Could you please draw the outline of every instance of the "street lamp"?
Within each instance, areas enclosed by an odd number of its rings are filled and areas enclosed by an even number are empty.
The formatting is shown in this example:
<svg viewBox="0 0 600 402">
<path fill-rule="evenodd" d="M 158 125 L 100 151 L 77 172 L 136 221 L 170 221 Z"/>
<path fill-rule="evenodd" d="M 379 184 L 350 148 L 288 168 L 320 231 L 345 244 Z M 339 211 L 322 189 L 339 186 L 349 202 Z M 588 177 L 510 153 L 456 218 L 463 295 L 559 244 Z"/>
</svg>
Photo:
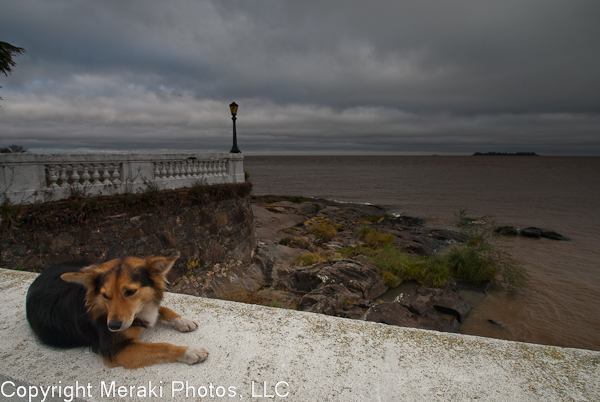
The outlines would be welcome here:
<svg viewBox="0 0 600 402">
<path fill-rule="evenodd" d="M 236 116 L 238 108 L 238 105 L 234 102 L 233 102 L 229 105 L 232 116 L 233 126 L 233 146 L 231 150 L 230 149 L 230 153 L 241 153 L 237 145 L 236 126 Z"/>
</svg>

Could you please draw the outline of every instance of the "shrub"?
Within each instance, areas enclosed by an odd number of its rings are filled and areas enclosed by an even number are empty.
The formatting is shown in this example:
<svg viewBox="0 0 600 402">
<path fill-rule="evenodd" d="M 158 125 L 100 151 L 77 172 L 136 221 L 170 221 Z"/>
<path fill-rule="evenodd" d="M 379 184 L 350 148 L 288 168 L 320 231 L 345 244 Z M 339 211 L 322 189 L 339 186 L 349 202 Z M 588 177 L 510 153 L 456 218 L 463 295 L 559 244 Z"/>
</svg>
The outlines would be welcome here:
<svg viewBox="0 0 600 402">
<path fill-rule="evenodd" d="M 390 244 L 394 241 L 393 235 L 380 232 L 376 231 L 369 227 L 362 227 L 359 233 L 359 239 L 363 241 L 368 246 L 372 248 L 381 248 Z"/>
<path fill-rule="evenodd" d="M 337 231 L 334 226 L 326 223 L 321 223 L 310 227 L 307 232 L 314 235 L 317 239 L 321 239 L 325 242 L 327 242 L 337 235 Z"/>
<path fill-rule="evenodd" d="M 383 282 L 385 286 L 395 288 L 401 283 L 395 275 L 388 271 L 384 271 L 381 276 Z"/>
</svg>

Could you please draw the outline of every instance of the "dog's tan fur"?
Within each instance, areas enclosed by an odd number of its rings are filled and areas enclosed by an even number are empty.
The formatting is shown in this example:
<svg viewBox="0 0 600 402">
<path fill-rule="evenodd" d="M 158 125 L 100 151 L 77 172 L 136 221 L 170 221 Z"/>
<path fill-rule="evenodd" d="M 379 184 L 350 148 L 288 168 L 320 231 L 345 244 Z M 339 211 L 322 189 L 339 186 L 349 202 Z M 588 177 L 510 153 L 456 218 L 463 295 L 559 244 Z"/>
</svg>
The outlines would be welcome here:
<svg viewBox="0 0 600 402">
<path fill-rule="evenodd" d="M 61 278 L 65 281 L 79 284 L 87 287 L 86 304 L 89 313 L 94 320 L 100 320 L 106 316 L 106 324 L 118 342 L 125 343 L 125 347 L 117 348 L 116 353 L 100 354 L 108 366 L 122 366 L 129 369 L 137 368 L 164 362 L 178 361 L 193 364 L 207 359 L 208 353 L 204 348 L 191 348 L 164 343 L 155 344 L 139 342 L 138 339 L 144 327 L 151 327 L 160 319 L 182 332 L 194 331 L 199 326 L 193 321 L 182 317 L 171 309 L 161 306 L 167 274 L 179 256 L 179 252 L 175 257 L 151 257 L 144 259 L 129 257 L 92 265 L 75 272 L 62 274 Z"/>
</svg>

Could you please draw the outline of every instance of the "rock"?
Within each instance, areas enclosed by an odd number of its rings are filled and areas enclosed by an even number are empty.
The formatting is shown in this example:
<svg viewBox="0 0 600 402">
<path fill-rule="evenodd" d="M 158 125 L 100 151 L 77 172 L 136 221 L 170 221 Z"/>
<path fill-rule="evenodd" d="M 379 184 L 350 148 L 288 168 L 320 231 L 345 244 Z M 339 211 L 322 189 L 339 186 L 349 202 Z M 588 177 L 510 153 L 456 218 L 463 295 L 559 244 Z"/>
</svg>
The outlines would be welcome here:
<svg viewBox="0 0 600 402">
<path fill-rule="evenodd" d="M 520 232 L 521 235 L 525 237 L 536 238 L 541 238 L 542 234 L 542 230 L 538 228 L 534 227 L 529 227 L 522 229 Z"/>
<path fill-rule="evenodd" d="M 428 311 L 432 309 L 433 307 L 431 303 L 431 295 L 421 295 L 417 294 L 411 295 L 401 294 L 403 295 L 398 296 L 394 301 L 400 304 L 408 309 L 413 313 L 420 315 L 424 315 Z"/>
<path fill-rule="evenodd" d="M 271 287 L 267 287 L 267 288 L 257 291 L 254 295 L 257 300 L 260 304 L 275 307 L 279 307 L 289 309 L 297 309 L 299 306 L 300 297 L 292 292 L 275 289 Z"/>
<path fill-rule="evenodd" d="M 435 309 L 446 314 L 451 314 L 457 317 L 458 322 L 462 323 L 463 319 L 467 317 L 471 310 L 471 307 L 469 303 L 457 293 L 448 289 L 442 289 L 423 287 L 417 288 L 417 294 L 422 295 L 431 295 L 431 303 Z"/>
<path fill-rule="evenodd" d="M 463 241 L 466 236 L 460 232 L 444 229 L 434 229 L 429 232 L 429 237 L 439 240 L 447 241 L 451 240 L 458 241 Z"/>
<path fill-rule="evenodd" d="M 310 292 L 318 288 L 321 284 L 326 285 L 341 284 L 352 292 L 360 295 L 362 299 L 368 300 L 372 300 L 380 296 L 389 289 L 384 284 L 375 266 L 359 256 L 351 259 L 344 259 L 334 260 L 318 264 L 312 267 L 299 269 L 295 272 L 296 282 L 296 287 L 298 290 Z"/>
<path fill-rule="evenodd" d="M 494 232 L 497 234 L 505 236 L 516 236 L 520 233 L 519 232 L 515 227 L 511 226 L 502 226 L 494 228 Z"/>
<path fill-rule="evenodd" d="M 374 266 L 359 257 L 351 259 L 341 259 L 324 262 L 308 268 L 299 268 L 294 273 L 293 288 L 300 292 L 307 292 L 300 301 L 300 308 L 307 311 L 332 315 L 338 315 L 348 317 L 362 316 L 367 304 L 366 300 L 371 300 L 382 295 L 388 289 L 383 283 L 379 274 Z"/>
<path fill-rule="evenodd" d="M 459 324 L 454 317 L 445 317 L 441 314 L 434 311 L 429 311 L 423 315 L 414 314 L 407 308 L 396 302 L 378 304 L 370 308 L 365 314 L 364 320 L 399 326 L 426 329 L 447 332 L 458 332 Z"/>
<path fill-rule="evenodd" d="M 344 304 L 352 304 L 361 301 L 361 295 L 350 291 L 343 284 L 333 284 L 331 285 L 322 285 L 313 291 L 306 295 L 304 295 L 300 301 L 300 306 L 301 310 L 330 315 L 338 315 L 338 312 L 343 309 Z"/>
<path fill-rule="evenodd" d="M 256 251 L 256 258 L 260 260 L 265 274 L 268 281 L 275 283 L 291 276 L 294 270 L 293 268 L 293 261 L 302 255 L 308 252 L 307 250 L 289 247 L 277 244 L 265 244 L 259 246 Z"/>
<path fill-rule="evenodd" d="M 279 242 L 282 238 L 288 236 L 279 230 L 286 229 L 294 226 L 304 221 L 304 217 L 293 213 L 275 213 L 262 207 L 256 205 L 252 205 L 252 210 L 255 220 L 256 235 L 259 240 L 263 242 Z"/>
<path fill-rule="evenodd" d="M 541 237 L 547 238 L 549 239 L 556 240 L 569 241 L 570 239 L 556 232 L 552 231 L 543 231 L 541 235 Z"/>
<path fill-rule="evenodd" d="M 260 267 L 254 264 L 245 266 L 239 265 L 240 266 L 227 267 L 222 271 L 206 277 L 205 283 L 202 287 L 203 291 L 201 294 L 206 297 L 215 298 L 226 300 L 236 300 L 240 301 L 244 299 L 246 295 L 253 293 L 262 287 L 266 285 L 266 279 Z"/>
</svg>

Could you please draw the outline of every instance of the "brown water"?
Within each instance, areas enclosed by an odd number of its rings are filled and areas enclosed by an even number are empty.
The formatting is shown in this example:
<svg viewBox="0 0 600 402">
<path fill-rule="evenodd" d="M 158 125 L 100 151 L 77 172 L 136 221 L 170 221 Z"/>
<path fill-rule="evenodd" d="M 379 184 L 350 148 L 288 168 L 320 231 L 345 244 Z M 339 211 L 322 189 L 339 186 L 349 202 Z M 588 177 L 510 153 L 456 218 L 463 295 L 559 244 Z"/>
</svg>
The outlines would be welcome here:
<svg viewBox="0 0 600 402">
<path fill-rule="evenodd" d="M 378 204 L 396 208 L 406 215 L 425 218 L 428 226 L 450 227 L 455 225 L 457 211 L 466 209 L 469 216 L 492 216 L 497 223 L 519 227 L 536 226 L 546 230 L 553 230 L 571 238 L 569 242 L 524 238 L 502 239 L 499 244 L 529 270 L 532 288 L 514 296 L 499 289 L 492 289 L 483 300 L 478 302 L 462 327 L 462 333 L 519 341 L 600 350 L 600 186 L 600 157 L 415 157 L 411 156 L 385 157 L 247 156 L 244 164 L 254 185 L 254 194 L 297 195 L 318 197 L 342 201 Z M 500 323 L 502 327 L 491 325 L 487 319 Z"/>
</svg>

